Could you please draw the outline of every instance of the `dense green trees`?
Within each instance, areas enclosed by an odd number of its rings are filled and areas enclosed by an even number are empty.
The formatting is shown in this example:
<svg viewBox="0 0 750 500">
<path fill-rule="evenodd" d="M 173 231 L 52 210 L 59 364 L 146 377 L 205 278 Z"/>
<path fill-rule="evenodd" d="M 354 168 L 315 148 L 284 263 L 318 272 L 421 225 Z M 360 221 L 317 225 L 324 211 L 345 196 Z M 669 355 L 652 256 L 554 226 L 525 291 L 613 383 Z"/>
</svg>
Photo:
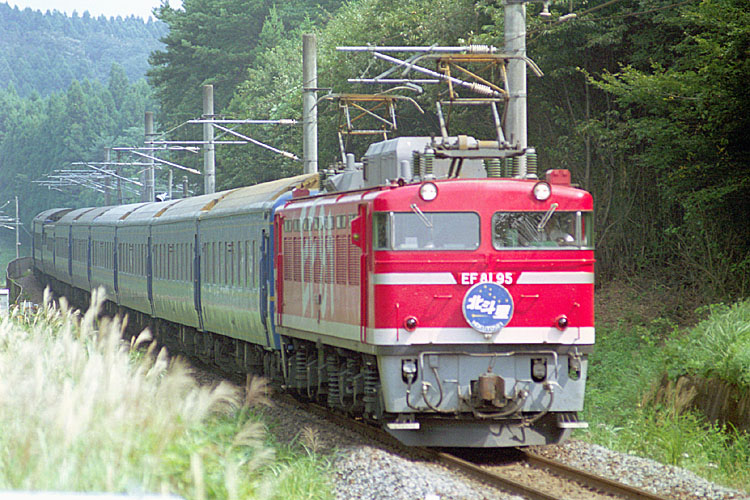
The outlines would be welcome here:
<svg viewBox="0 0 750 500">
<path fill-rule="evenodd" d="M 533 18 L 529 52 L 547 73 L 543 79 L 530 81 L 530 136 L 542 152 L 544 166 L 564 165 L 595 193 L 597 201 L 597 224 L 600 270 L 606 274 L 647 273 L 684 286 L 696 286 L 716 295 L 745 294 L 750 271 L 750 230 L 744 214 L 748 213 L 750 172 L 746 142 L 749 98 L 741 75 L 747 75 L 750 50 L 749 6 L 738 0 L 709 0 L 677 4 L 666 0 L 654 2 L 622 1 L 597 9 L 568 23 L 547 25 Z"/>
<path fill-rule="evenodd" d="M 0 2 L 0 89 L 12 84 L 20 96 L 27 96 L 35 91 L 42 95 L 66 89 L 73 80 L 88 80 L 106 81 L 110 67 L 114 62 L 120 65 L 129 79 L 134 82 L 143 76 L 148 66 L 147 55 L 160 46 L 159 38 L 166 34 L 168 28 L 162 23 L 133 17 L 121 18 L 92 17 L 86 12 L 82 15 L 75 14 L 70 17 L 58 11 L 44 13 L 27 8 L 22 10 Z"/>
<path fill-rule="evenodd" d="M 339 4 L 340 0 L 282 2 L 280 8 L 271 0 L 185 0 L 178 11 L 164 4 L 157 12 L 157 17 L 169 26 L 169 34 L 163 38 L 165 49 L 154 52 L 150 58 L 149 80 L 156 90 L 163 109 L 161 122 L 172 126 L 195 117 L 202 101 L 201 86 L 208 84 L 214 85 L 215 109 L 225 109 L 237 87 L 247 76 L 247 71 L 254 63 L 259 53 L 273 47 L 287 35 L 298 32 L 299 24 L 322 18 Z"/>
<path fill-rule="evenodd" d="M 750 225 L 746 216 L 750 211 L 750 158 L 747 145 L 748 128 L 750 124 L 750 91 L 745 80 L 750 71 L 750 11 L 746 3 L 734 0 L 706 0 L 697 5 L 686 7 L 680 19 L 666 18 L 661 22 L 668 25 L 679 23 L 683 31 L 669 57 L 649 59 L 649 65 L 622 64 L 615 72 L 607 72 L 591 80 L 596 87 L 606 92 L 615 104 L 609 127 L 602 117 L 592 121 L 592 126 L 606 130 L 609 144 L 620 144 L 616 154 L 624 161 L 627 157 L 631 171 L 642 170 L 649 172 L 644 183 L 633 187 L 652 193 L 653 197 L 645 206 L 656 203 L 655 220 L 647 221 L 649 226 L 658 228 L 657 240 L 645 246 L 652 261 L 658 259 L 684 274 L 687 282 L 700 282 L 722 294 L 730 292 L 747 293 L 747 282 L 750 277 Z"/>
<path fill-rule="evenodd" d="M 79 206 L 103 203 L 103 197 L 83 188 L 72 196 L 51 191 L 32 184 L 56 169 L 68 167 L 70 162 L 103 160 L 103 147 L 143 144 L 143 117 L 146 109 L 156 110 L 156 102 L 151 99 L 152 91 L 143 78 L 148 65 L 147 54 L 160 46 L 159 38 L 168 32 L 165 23 L 134 18 L 93 18 L 87 14 L 68 16 L 57 11 L 44 13 L 27 9 L 21 10 L 0 2 L 0 205 L 18 194 L 22 219 L 27 223 L 39 211 L 54 206 Z M 2 231 L 0 237 L 10 237 L 9 231 Z"/>
<path fill-rule="evenodd" d="M 143 117 L 146 109 L 154 109 L 156 103 L 151 100 L 151 92 L 144 79 L 132 84 L 126 80 L 123 67 L 113 65 L 110 72 L 109 86 L 86 80 L 73 82 L 66 92 L 54 93 L 44 99 L 36 93 L 27 98 L 20 97 L 13 88 L 0 91 L 0 183 L 0 204 L 18 194 L 22 219 L 27 224 L 37 212 L 55 206 L 83 206 L 103 203 L 103 197 L 87 189 L 63 194 L 36 186 L 31 182 L 41 179 L 56 169 L 69 168 L 71 162 L 88 161 L 103 161 L 103 148 L 118 146 L 137 146 L 143 143 Z"/>
</svg>

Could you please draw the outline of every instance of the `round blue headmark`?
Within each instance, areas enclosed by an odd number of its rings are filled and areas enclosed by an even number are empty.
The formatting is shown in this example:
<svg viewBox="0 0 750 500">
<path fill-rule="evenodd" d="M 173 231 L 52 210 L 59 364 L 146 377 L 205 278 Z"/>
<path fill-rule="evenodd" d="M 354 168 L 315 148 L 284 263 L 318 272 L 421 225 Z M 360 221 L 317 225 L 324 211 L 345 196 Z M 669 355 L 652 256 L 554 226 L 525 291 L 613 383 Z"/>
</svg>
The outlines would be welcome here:
<svg viewBox="0 0 750 500">
<path fill-rule="evenodd" d="M 465 319 L 470 326 L 481 333 L 490 334 L 497 332 L 508 324 L 513 314 L 513 302 L 510 293 L 501 285 L 491 282 L 474 284 L 467 292 L 463 300 L 462 308 Z"/>
</svg>

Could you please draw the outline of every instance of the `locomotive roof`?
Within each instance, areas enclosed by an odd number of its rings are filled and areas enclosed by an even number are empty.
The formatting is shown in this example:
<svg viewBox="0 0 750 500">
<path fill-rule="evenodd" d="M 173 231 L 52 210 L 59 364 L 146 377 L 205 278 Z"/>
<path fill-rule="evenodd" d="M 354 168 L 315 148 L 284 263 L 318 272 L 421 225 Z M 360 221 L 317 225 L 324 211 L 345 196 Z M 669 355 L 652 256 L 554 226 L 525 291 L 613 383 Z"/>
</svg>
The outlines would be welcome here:
<svg viewBox="0 0 750 500">
<path fill-rule="evenodd" d="M 287 207 L 292 209 L 311 204 L 344 203 L 348 201 L 355 203 L 363 201 L 373 201 L 375 211 L 406 210 L 415 202 L 421 209 L 438 210 L 477 210 L 482 207 L 487 207 L 490 200 L 492 208 L 499 210 L 520 211 L 547 210 L 552 203 L 558 203 L 557 210 L 593 210 L 593 200 L 590 193 L 569 185 L 551 184 L 552 197 L 542 203 L 533 198 L 532 189 L 539 180 L 503 179 L 485 179 L 449 179 L 432 181 L 438 187 L 438 196 L 434 201 L 426 202 L 419 198 L 419 188 L 423 183 L 408 184 L 403 186 L 393 186 L 377 187 L 366 190 L 312 197 L 289 201 Z"/>
</svg>

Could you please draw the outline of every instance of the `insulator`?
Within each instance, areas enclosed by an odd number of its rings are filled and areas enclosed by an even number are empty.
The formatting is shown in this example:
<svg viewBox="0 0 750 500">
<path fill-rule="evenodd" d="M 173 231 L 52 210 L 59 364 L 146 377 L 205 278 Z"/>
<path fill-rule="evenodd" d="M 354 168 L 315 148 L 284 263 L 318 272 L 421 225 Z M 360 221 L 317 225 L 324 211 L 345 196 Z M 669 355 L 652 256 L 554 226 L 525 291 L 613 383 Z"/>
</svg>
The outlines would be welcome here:
<svg viewBox="0 0 750 500">
<path fill-rule="evenodd" d="M 511 178 L 514 176 L 513 165 L 513 158 L 511 157 L 506 157 L 504 160 L 504 168 L 503 177 L 507 178 Z"/>
<path fill-rule="evenodd" d="M 487 173 L 487 178 L 501 178 L 503 175 L 502 168 L 502 164 L 500 159 L 493 158 L 484 160 L 485 166 Z"/>
<path fill-rule="evenodd" d="M 521 158 L 517 156 L 512 158 L 512 176 L 515 177 L 520 177 Z"/>
<path fill-rule="evenodd" d="M 478 94 L 491 97 L 497 97 L 502 95 L 487 85 L 476 83 L 471 83 L 468 87 L 470 90 Z"/>
<path fill-rule="evenodd" d="M 473 54 L 487 54 L 494 53 L 497 48 L 486 45 L 476 44 L 472 44 L 467 47 L 467 52 Z"/>
<path fill-rule="evenodd" d="M 420 155 L 418 151 L 413 151 L 412 156 L 412 176 L 415 180 L 421 178 L 421 168 Z"/>
<path fill-rule="evenodd" d="M 537 170 L 537 154 L 534 148 L 529 148 L 526 153 L 527 159 L 527 175 L 532 174 L 536 177 L 538 173 Z"/>
<path fill-rule="evenodd" d="M 434 166 L 435 154 L 433 150 L 427 150 L 422 157 L 422 162 L 424 169 L 424 177 L 433 176 Z"/>
</svg>

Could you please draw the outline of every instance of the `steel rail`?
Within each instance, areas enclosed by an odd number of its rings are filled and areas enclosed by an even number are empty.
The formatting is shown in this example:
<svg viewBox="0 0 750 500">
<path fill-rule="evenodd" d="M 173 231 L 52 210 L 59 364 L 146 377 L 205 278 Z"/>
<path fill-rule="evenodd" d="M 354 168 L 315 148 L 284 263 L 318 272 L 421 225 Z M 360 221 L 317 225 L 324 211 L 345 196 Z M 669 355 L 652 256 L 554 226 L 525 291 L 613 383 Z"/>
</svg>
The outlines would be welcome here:
<svg viewBox="0 0 750 500">
<path fill-rule="evenodd" d="M 665 500 L 666 497 L 656 494 L 631 486 L 597 475 L 567 465 L 562 463 L 525 450 L 521 450 L 526 461 L 532 466 L 539 468 L 543 468 L 558 476 L 595 488 L 597 490 L 623 498 L 635 500 Z"/>
</svg>

